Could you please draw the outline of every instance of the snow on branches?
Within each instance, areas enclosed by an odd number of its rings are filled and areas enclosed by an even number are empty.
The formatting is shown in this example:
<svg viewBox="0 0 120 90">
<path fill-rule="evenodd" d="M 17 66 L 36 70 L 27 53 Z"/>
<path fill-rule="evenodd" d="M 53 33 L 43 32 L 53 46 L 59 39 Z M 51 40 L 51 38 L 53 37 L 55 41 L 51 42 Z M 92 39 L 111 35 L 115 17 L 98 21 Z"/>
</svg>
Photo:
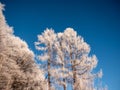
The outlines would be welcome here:
<svg viewBox="0 0 120 90">
<path fill-rule="evenodd" d="M 92 70 L 97 66 L 97 62 L 98 62 L 97 58 L 95 55 L 89 56 L 90 48 L 90 46 L 84 41 L 83 37 L 79 36 L 75 30 L 71 28 L 66 28 L 64 32 L 62 33 L 55 33 L 54 30 L 50 29 L 46 29 L 42 35 L 38 35 L 38 40 L 35 44 L 36 49 L 40 51 L 40 53 L 38 56 L 41 61 L 45 60 L 47 62 L 42 63 L 44 73 L 47 77 L 46 79 L 48 83 L 48 89 L 50 90 L 51 87 L 57 88 L 58 86 L 64 89 L 65 90 L 67 90 L 67 85 L 70 84 L 71 84 L 73 89 L 76 90 L 88 90 L 88 88 L 91 90 L 95 89 L 94 86 L 94 79 L 102 76 L 102 71 L 99 72 L 95 74 L 96 73 L 92 73 Z"/>
<path fill-rule="evenodd" d="M 34 61 L 34 54 L 29 48 L 26 42 L 22 40 L 18 37 L 13 34 L 13 28 L 9 26 L 6 22 L 5 18 L 2 11 L 4 10 L 4 5 L 0 3 L 0 90 L 33 90 L 44 90 L 41 88 L 43 88 L 45 84 L 43 86 L 44 77 L 41 71 L 37 66 Z M 45 90 L 45 88 L 43 89 Z"/>
</svg>

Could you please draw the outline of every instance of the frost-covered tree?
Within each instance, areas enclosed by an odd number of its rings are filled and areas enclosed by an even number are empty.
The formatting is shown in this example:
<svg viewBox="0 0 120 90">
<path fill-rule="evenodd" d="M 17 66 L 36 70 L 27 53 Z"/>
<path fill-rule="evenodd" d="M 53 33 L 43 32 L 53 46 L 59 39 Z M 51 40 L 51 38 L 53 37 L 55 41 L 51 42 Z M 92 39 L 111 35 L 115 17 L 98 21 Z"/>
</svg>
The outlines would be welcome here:
<svg viewBox="0 0 120 90">
<path fill-rule="evenodd" d="M 83 89 L 83 87 L 79 87 L 79 88 L 77 87 L 81 85 L 79 85 L 81 80 L 82 80 L 82 84 L 83 82 L 87 81 L 87 84 L 89 80 L 91 83 L 89 83 L 89 90 L 90 88 L 90 84 L 92 84 L 92 82 L 91 81 L 99 74 L 93 74 L 91 73 L 92 69 L 96 67 L 97 63 L 97 60 L 95 55 L 91 56 L 93 57 L 88 56 L 90 51 L 90 49 L 89 45 L 85 42 L 84 41 L 82 37 L 77 35 L 77 34 L 72 28 L 68 28 L 63 32 L 65 33 L 59 33 L 58 36 L 59 39 L 57 39 L 62 41 L 57 41 L 60 43 L 56 46 L 60 45 L 58 49 L 57 47 L 58 55 L 58 56 L 62 56 L 60 58 L 63 63 L 64 63 L 64 67 L 66 71 L 66 75 L 67 77 L 65 79 L 67 82 L 73 84 L 73 89 L 75 90 L 79 90 Z M 84 79 L 84 80 L 82 79 L 83 77 Z M 82 86 L 86 84 L 84 83 L 84 84 Z M 59 49 L 62 48 L 61 50 Z M 92 89 L 92 86 L 91 87 Z"/>
<path fill-rule="evenodd" d="M 43 64 L 41 68 L 42 68 L 47 78 L 48 90 L 51 90 L 52 88 L 52 83 L 53 79 L 52 81 L 51 71 L 53 70 L 52 64 L 53 66 L 54 60 L 54 51 L 53 53 L 54 46 L 53 46 L 56 39 L 56 35 L 52 29 L 48 30 L 50 29 L 46 29 L 42 35 L 38 35 L 38 42 L 35 42 L 36 49 L 40 51 L 40 55 L 38 57 L 42 62 L 43 60 L 42 64 Z"/>
<path fill-rule="evenodd" d="M 49 90 L 52 86 L 50 85 L 53 85 L 54 89 L 59 89 L 58 88 L 59 87 L 63 87 L 64 90 L 67 90 L 67 85 L 70 84 L 71 84 L 73 90 L 94 90 L 96 89 L 94 85 L 94 79 L 102 77 L 102 73 L 101 69 L 98 73 L 93 73 L 92 71 L 97 65 L 97 59 L 95 55 L 90 56 L 89 54 L 90 50 L 90 46 L 84 41 L 84 39 L 80 36 L 76 34 L 78 33 L 71 28 L 67 28 L 63 33 L 54 33 L 54 31 L 50 29 L 45 30 L 43 34 L 42 32 L 42 35 L 38 35 L 38 42 L 35 43 L 36 49 L 39 50 L 40 50 L 40 55 L 38 55 L 39 59 L 42 61 L 44 61 L 41 65 L 45 72 L 46 72 L 45 74 L 48 78 L 47 77 L 48 85 Z M 57 86 L 57 88 L 55 87 Z"/>
<path fill-rule="evenodd" d="M 0 3 L 0 90 L 34 90 L 45 90 L 45 84 L 43 84 L 44 82 L 44 77 L 41 71 L 37 66 L 34 61 L 34 53 L 29 49 L 27 44 L 26 42 L 22 40 L 18 37 L 13 34 L 13 29 L 7 24 L 4 16 L 2 10 L 4 10 L 4 5 Z"/>
</svg>

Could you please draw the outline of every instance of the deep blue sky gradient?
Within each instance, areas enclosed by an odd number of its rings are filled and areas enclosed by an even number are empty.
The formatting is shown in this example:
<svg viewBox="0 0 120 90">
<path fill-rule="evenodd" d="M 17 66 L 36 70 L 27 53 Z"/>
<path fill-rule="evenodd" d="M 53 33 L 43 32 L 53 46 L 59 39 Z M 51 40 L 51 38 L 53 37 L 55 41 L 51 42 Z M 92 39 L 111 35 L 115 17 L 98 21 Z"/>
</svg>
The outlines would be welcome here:
<svg viewBox="0 0 120 90">
<path fill-rule="evenodd" d="M 53 28 L 56 32 L 60 32 L 64 31 L 65 28 L 70 27 L 74 28 L 78 33 L 79 35 L 83 36 L 85 40 L 91 47 L 91 53 L 96 55 L 97 56 L 99 61 L 96 70 L 97 71 L 101 68 L 103 69 L 103 73 L 104 75 L 102 80 L 103 84 L 107 84 L 109 90 L 119 90 L 120 76 L 120 1 L 118 0 L 0 0 L 0 1 L 6 5 L 5 8 L 6 9 L 4 13 L 6 17 L 7 22 L 9 25 L 14 27 L 15 35 L 19 36 L 28 43 L 29 46 L 35 53 L 34 42 L 37 41 L 37 35 L 44 31 L 44 29 L 49 28 Z"/>
</svg>

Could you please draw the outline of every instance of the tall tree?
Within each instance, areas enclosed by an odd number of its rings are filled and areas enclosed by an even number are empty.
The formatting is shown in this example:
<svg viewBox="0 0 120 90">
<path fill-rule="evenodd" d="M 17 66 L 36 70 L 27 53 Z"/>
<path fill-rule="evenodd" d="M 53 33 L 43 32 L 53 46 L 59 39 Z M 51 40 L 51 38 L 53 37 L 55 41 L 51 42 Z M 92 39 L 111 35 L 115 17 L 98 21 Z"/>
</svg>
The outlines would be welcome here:
<svg viewBox="0 0 120 90">
<path fill-rule="evenodd" d="M 27 44 L 26 42 L 22 40 L 18 37 L 13 34 L 13 29 L 7 24 L 4 16 L 2 10 L 4 10 L 4 5 L 0 3 L 0 90 L 33 90 L 45 90 L 43 82 L 44 82 L 44 77 L 41 71 L 37 66 L 34 61 L 34 53 L 29 49 Z"/>
<path fill-rule="evenodd" d="M 52 86 L 52 78 L 51 80 L 52 76 L 51 78 L 52 65 L 54 60 L 53 61 L 54 57 L 54 54 L 53 49 L 54 49 L 53 45 L 56 39 L 56 35 L 52 29 L 48 30 L 50 29 L 46 29 L 42 35 L 38 35 L 38 42 L 35 42 L 36 49 L 39 50 L 40 50 L 40 55 L 38 57 L 41 61 L 45 61 L 43 63 L 42 69 L 43 69 L 45 74 L 47 78 L 48 84 L 48 90 L 51 90 Z"/>
<path fill-rule="evenodd" d="M 82 37 L 81 36 L 77 36 L 77 33 L 71 28 L 67 28 L 64 32 L 61 37 L 62 38 L 62 42 L 59 41 L 60 45 L 60 47 L 64 50 L 61 50 L 61 51 L 61 55 L 59 52 L 59 56 L 60 55 L 62 56 L 61 61 L 65 60 L 64 61 L 64 64 L 66 65 L 64 65 L 67 70 L 67 72 L 69 75 L 67 77 L 67 81 L 72 84 L 73 84 L 73 89 L 75 90 L 77 87 L 79 83 L 76 81 L 79 81 L 80 78 L 83 77 L 85 78 L 85 74 L 88 73 L 90 73 L 92 69 L 96 66 L 97 62 L 97 60 L 94 54 L 93 58 L 88 56 L 90 49 L 89 45 L 85 42 L 84 41 Z M 60 52 L 59 49 L 60 49 L 59 47 L 57 51 L 59 51 Z M 70 74 L 68 73 L 72 73 L 72 75 Z"/>
<path fill-rule="evenodd" d="M 46 68 L 48 79 L 47 77 L 48 82 L 48 86 L 50 90 L 50 84 L 54 84 L 53 85 L 55 89 L 55 84 L 52 82 L 55 81 L 57 86 L 62 86 L 64 90 L 68 89 L 67 88 L 67 84 L 71 84 L 73 90 L 86 90 L 89 88 L 90 90 L 94 90 L 95 89 L 94 84 L 94 80 L 95 78 L 99 78 L 102 74 L 101 75 L 102 71 L 101 71 L 97 73 L 92 73 L 92 70 L 96 67 L 97 63 L 97 59 L 95 55 L 89 56 L 90 49 L 89 45 L 84 41 L 84 39 L 80 36 L 76 34 L 78 33 L 71 28 L 68 28 L 62 33 L 55 34 L 53 30 L 48 30 L 50 29 L 45 30 L 43 34 L 38 36 L 38 42 L 35 43 L 37 49 L 40 50 L 41 50 L 39 58 L 41 60 L 45 60 L 48 62 L 42 64 L 43 67 L 44 65 L 48 68 Z M 44 66 L 44 70 L 45 72 L 45 68 Z"/>
</svg>

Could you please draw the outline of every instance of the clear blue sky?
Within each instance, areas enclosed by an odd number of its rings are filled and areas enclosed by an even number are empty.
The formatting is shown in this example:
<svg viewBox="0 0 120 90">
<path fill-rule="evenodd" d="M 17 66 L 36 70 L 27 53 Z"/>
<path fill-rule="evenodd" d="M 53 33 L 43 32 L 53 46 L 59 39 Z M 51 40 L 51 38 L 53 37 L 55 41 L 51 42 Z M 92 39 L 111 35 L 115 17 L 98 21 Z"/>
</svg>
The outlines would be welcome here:
<svg viewBox="0 0 120 90">
<path fill-rule="evenodd" d="M 4 13 L 6 17 L 7 21 L 9 25 L 14 27 L 15 35 L 19 36 L 28 43 L 29 46 L 32 50 L 36 52 L 34 46 L 34 42 L 37 41 L 37 35 L 42 32 L 46 28 L 52 28 L 57 32 L 62 32 L 65 28 L 70 27 L 74 28 L 78 33 L 78 34 L 83 36 L 85 40 L 91 47 L 91 52 L 92 54 L 96 54 L 99 60 L 98 65 L 96 69 L 96 71 L 100 69 L 101 67 L 103 70 L 103 75 L 104 73 L 103 80 L 102 78 L 103 83 L 108 85 L 109 90 L 120 90 L 119 88 L 120 78 L 120 1 L 118 0 L 0 0 L 2 3 L 6 4 L 5 11 Z"/>
</svg>

